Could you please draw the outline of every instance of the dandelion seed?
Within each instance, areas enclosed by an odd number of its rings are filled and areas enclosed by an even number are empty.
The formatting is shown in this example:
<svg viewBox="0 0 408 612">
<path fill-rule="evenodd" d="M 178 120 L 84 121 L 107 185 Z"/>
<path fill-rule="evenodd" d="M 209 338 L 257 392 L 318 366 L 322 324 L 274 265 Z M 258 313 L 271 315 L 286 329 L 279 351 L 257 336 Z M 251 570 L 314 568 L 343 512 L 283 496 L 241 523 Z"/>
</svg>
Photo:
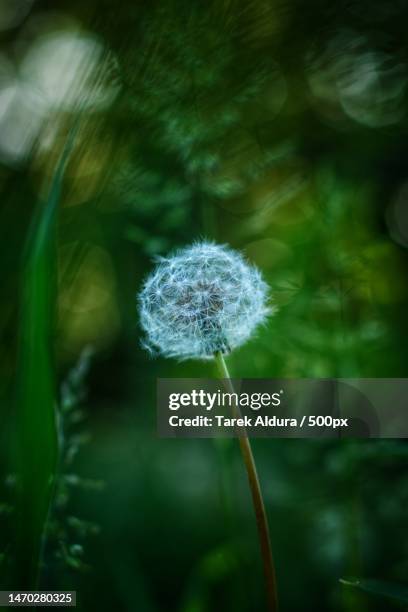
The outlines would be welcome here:
<svg viewBox="0 0 408 612">
<path fill-rule="evenodd" d="M 208 359 L 218 352 L 225 354 L 246 342 L 258 327 L 273 310 L 268 304 L 268 288 L 256 267 L 248 264 L 239 253 L 225 246 L 205 241 L 180 250 L 170 257 L 160 259 L 156 268 L 146 281 L 139 297 L 139 305 L 141 325 L 146 335 L 142 345 L 155 354 L 161 354 L 167 357 Z"/>
</svg>

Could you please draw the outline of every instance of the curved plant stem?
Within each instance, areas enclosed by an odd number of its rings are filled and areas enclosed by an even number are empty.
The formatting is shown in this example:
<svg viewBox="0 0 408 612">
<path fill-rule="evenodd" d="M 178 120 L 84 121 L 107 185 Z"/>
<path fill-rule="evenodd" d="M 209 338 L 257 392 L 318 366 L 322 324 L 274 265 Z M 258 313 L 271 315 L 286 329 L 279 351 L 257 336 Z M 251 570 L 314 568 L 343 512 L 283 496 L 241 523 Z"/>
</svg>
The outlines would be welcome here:
<svg viewBox="0 0 408 612">
<path fill-rule="evenodd" d="M 250 487 L 255 512 L 262 557 L 266 583 L 267 595 L 270 612 L 276 612 L 278 608 L 277 589 L 275 571 L 271 547 L 268 522 L 257 470 L 249 438 L 246 434 L 239 436 L 239 441 L 241 452 L 244 462 Z M 220 376 L 223 380 L 226 388 L 229 393 L 235 393 L 234 389 L 226 363 L 221 352 L 217 352 L 215 355 L 216 366 Z M 234 417 L 240 417 L 239 407 L 233 404 L 233 409 Z"/>
</svg>

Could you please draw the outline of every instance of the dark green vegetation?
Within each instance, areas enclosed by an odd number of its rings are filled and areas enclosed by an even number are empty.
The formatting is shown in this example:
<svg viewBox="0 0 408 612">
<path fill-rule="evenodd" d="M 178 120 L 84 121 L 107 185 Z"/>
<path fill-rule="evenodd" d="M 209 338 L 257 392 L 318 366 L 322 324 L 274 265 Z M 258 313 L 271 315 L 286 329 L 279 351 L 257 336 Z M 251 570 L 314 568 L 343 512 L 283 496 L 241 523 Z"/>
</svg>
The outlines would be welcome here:
<svg viewBox="0 0 408 612">
<path fill-rule="evenodd" d="M 48 589 L 76 588 L 80 610 L 168 611 L 263 610 L 264 594 L 256 530 L 244 471 L 235 441 L 157 440 L 155 425 L 155 377 L 214 375 L 211 363 L 152 360 L 140 348 L 135 296 L 155 257 L 202 236 L 233 245 L 261 268 L 279 309 L 264 331 L 228 359 L 232 375 L 255 377 L 403 377 L 408 375 L 407 311 L 408 177 L 408 56 L 406 3 L 250 0 L 130 2 L 63 0 L 57 4 L 39 0 L 30 8 L 17 0 L 6 10 L 0 3 L 0 251 L 1 255 L 0 350 L 0 582 L 3 589 L 35 581 L 35 560 L 46 535 L 39 585 Z M 283 611 L 315 609 L 361 612 L 401 609 L 407 601 L 407 449 L 404 441 L 341 441 L 255 440 L 253 444 L 265 496 Z M 42 528 L 53 483 L 55 495 L 46 534 Z M 55 410 L 58 403 L 59 458 L 56 463 Z M 68 151 L 65 169 L 58 165 Z"/>
</svg>

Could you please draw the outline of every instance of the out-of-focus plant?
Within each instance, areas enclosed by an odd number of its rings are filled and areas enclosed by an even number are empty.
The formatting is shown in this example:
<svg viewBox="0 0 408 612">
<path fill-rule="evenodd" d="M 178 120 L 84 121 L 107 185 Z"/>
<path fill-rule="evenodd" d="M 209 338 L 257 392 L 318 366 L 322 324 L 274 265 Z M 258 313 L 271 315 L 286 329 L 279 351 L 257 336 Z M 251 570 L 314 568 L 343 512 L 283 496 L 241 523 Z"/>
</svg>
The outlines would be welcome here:
<svg viewBox="0 0 408 612">
<path fill-rule="evenodd" d="M 18 496 L 17 517 L 18 525 L 17 548 L 15 555 L 16 571 L 14 579 L 16 588 L 34 588 L 38 581 L 40 561 L 49 509 L 52 498 L 58 455 L 58 441 L 56 424 L 53 351 L 50 343 L 53 332 L 55 300 L 56 264 L 56 221 L 65 167 L 71 152 L 77 128 L 77 125 L 69 134 L 51 185 L 48 200 L 39 204 L 30 229 L 23 261 L 22 294 L 20 313 L 20 336 L 19 355 L 20 361 L 18 387 L 16 433 L 15 447 Z"/>
<path fill-rule="evenodd" d="M 401 605 L 408 604 L 408 588 L 404 585 L 394 584 L 377 580 L 370 579 L 348 578 L 344 578 L 339 581 L 346 587 L 353 588 L 364 591 L 373 595 L 393 601 L 396 603 Z"/>
<path fill-rule="evenodd" d="M 49 563 L 55 558 L 71 569 L 85 571 L 90 568 L 83 559 L 84 551 L 84 543 L 88 536 L 98 533 L 99 526 L 91 522 L 70 514 L 70 503 L 72 495 L 72 491 L 78 488 L 99 491 L 104 486 L 100 480 L 85 479 L 75 472 L 74 465 L 75 458 L 80 449 L 89 441 L 89 434 L 84 430 L 83 423 L 85 416 L 82 405 L 86 395 L 85 379 L 89 370 L 92 357 L 92 349 L 88 347 L 83 350 L 77 363 L 70 371 L 61 386 L 60 407 L 58 413 L 58 429 L 60 453 L 59 464 L 55 487 L 54 500 L 51 510 L 47 533 L 47 553 L 46 558 Z"/>
</svg>

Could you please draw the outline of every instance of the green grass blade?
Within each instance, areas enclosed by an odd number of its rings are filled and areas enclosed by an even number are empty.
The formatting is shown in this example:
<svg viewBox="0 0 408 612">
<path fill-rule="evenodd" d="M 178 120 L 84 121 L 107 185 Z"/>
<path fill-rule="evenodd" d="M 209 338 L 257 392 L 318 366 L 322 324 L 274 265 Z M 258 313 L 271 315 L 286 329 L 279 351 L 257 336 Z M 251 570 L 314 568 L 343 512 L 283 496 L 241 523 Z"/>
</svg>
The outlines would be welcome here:
<svg viewBox="0 0 408 612">
<path fill-rule="evenodd" d="M 344 585 L 348 587 L 356 588 L 362 591 L 375 595 L 388 598 L 397 602 L 404 603 L 408 603 L 408 586 L 370 579 L 364 579 L 350 578 L 348 579 L 340 579 L 340 582 Z"/>
<path fill-rule="evenodd" d="M 73 133 L 68 140 L 52 181 L 48 199 L 44 202 L 40 202 L 31 225 L 23 258 L 22 285 L 20 312 L 20 325 L 16 427 L 16 470 L 18 478 L 17 537 L 17 546 L 15 562 L 15 588 L 36 588 L 42 546 L 55 476 L 58 453 L 58 443 L 56 417 L 56 398 L 53 349 L 54 318 L 56 287 L 56 219 L 64 171 L 73 140 Z"/>
</svg>

